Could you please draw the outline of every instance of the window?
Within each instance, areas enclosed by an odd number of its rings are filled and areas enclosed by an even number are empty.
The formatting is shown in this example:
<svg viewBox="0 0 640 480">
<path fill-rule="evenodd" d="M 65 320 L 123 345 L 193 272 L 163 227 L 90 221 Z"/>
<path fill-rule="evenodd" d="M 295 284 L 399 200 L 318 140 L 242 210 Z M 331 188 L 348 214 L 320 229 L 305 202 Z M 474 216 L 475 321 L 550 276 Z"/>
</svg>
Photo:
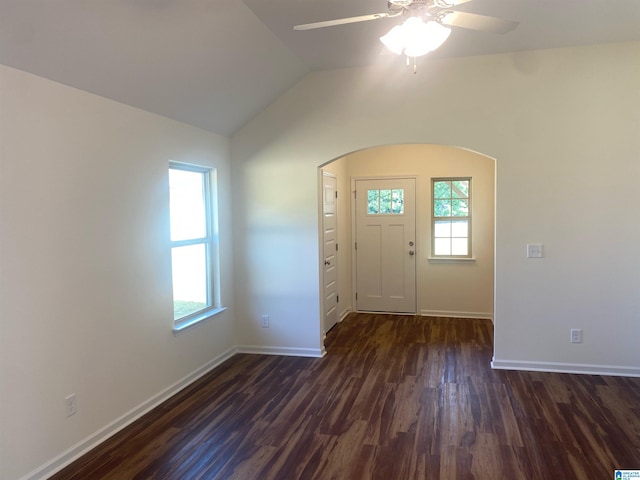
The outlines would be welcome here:
<svg viewBox="0 0 640 480">
<path fill-rule="evenodd" d="M 215 203 L 212 194 L 212 187 L 215 180 L 215 171 L 207 168 L 171 162 L 169 168 L 170 204 L 170 222 L 174 319 L 177 329 L 190 325 L 211 315 L 218 305 L 217 284 L 214 273 L 217 273 L 217 232 L 214 208 Z"/>
<path fill-rule="evenodd" d="M 437 257 L 471 257 L 471 178 L 438 178 L 432 180 L 432 196 L 433 200 L 432 223 L 432 256 Z"/>
<path fill-rule="evenodd" d="M 371 189 L 367 191 L 368 206 L 367 213 L 370 215 L 399 215 L 404 214 L 404 189 L 385 189 L 381 190 L 375 189 Z"/>
</svg>

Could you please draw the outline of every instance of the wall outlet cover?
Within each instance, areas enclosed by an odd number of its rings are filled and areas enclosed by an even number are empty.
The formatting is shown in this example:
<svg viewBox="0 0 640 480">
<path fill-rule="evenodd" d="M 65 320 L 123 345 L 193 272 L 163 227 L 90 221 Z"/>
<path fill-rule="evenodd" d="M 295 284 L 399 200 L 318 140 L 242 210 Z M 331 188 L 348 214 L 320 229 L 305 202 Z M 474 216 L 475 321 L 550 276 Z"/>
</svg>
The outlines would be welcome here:
<svg viewBox="0 0 640 480">
<path fill-rule="evenodd" d="M 527 258 L 542 258 L 543 256 L 543 245 L 538 243 L 530 243 L 528 244 L 527 245 Z"/>
</svg>

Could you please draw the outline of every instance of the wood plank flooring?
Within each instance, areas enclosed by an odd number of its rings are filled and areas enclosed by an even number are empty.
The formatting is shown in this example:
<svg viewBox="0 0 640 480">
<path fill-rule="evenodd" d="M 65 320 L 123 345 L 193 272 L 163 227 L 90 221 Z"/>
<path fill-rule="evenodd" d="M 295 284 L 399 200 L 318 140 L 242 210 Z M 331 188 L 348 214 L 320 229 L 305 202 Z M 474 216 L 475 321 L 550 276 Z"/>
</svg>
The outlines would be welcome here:
<svg viewBox="0 0 640 480">
<path fill-rule="evenodd" d="M 339 479 L 430 480 L 488 480 L 613 479 L 615 469 L 640 469 L 640 379 L 583 375 L 495 371 L 490 368 L 492 349 L 492 326 L 490 321 L 362 314 L 352 314 L 329 333 L 325 359 L 248 355 L 237 355 L 53 477 L 54 480 L 230 479 L 245 480 Z"/>
</svg>

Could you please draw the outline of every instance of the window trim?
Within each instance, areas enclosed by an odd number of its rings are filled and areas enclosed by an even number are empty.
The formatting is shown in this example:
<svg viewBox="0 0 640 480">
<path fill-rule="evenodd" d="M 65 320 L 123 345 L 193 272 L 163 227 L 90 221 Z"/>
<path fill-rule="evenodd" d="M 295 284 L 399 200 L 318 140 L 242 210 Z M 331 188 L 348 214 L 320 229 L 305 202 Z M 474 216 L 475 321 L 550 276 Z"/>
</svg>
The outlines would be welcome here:
<svg viewBox="0 0 640 480">
<path fill-rule="evenodd" d="M 431 260 L 476 260 L 473 258 L 472 245 L 472 177 L 468 176 L 460 177 L 431 177 L 431 193 L 430 197 L 431 201 L 431 256 L 427 259 Z M 463 217 L 436 217 L 434 209 L 435 203 L 435 183 L 444 181 L 469 181 L 468 204 L 468 215 Z M 444 218 L 464 220 L 466 219 L 468 223 L 467 238 L 467 255 L 436 255 L 435 250 L 435 227 L 436 219 L 446 219 Z"/>
<path fill-rule="evenodd" d="M 215 168 L 173 161 L 169 161 L 169 170 L 178 170 L 198 173 L 202 174 L 203 196 L 205 215 L 205 236 L 201 237 L 175 241 L 170 239 L 170 252 L 179 247 L 203 244 L 205 247 L 207 280 L 207 306 L 204 308 L 190 314 L 174 320 L 174 333 L 179 333 L 226 310 L 226 308 L 221 306 L 220 297 L 219 244 L 217 192 L 217 172 Z"/>
</svg>

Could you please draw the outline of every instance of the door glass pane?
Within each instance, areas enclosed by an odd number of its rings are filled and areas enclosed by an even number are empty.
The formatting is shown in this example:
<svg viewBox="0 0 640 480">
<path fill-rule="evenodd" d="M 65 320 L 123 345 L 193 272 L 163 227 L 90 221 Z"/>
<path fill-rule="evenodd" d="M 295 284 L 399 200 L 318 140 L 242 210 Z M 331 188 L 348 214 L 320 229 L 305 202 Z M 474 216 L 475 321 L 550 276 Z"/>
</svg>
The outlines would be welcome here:
<svg viewBox="0 0 640 480">
<path fill-rule="evenodd" d="M 393 189 L 392 192 L 392 214 L 404 214 L 404 189 Z"/>
<path fill-rule="evenodd" d="M 371 215 L 390 214 L 398 215 L 404 213 L 404 189 L 390 189 L 378 190 L 367 190 L 367 214 Z"/>
<path fill-rule="evenodd" d="M 391 205 L 391 190 L 380 190 L 380 214 L 390 214 L 392 210 Z"/>
<path fill-rule="evenodd" d="M 176 241 L 195 238 L 202 238 L 206 236 L 206 218 L 204 188 L 204 173 L 174 169 L 169 169 L 170 203 L 171 241 Z"/>
<path fill-rule="evenodd" d="M 368 190 L 368 209 L 367 214 L 379 214 L 379 190 L 375 189 L 373 190 Z"/>
<path fill-rule="evenodd" d="M 206 248 L 204 244 L 192 245 L 172 248 L 172 265 L 174 308 L 174 319 L 178 319 L 203 309 L 209 306 L 207 291 Z"/>
</svg>

